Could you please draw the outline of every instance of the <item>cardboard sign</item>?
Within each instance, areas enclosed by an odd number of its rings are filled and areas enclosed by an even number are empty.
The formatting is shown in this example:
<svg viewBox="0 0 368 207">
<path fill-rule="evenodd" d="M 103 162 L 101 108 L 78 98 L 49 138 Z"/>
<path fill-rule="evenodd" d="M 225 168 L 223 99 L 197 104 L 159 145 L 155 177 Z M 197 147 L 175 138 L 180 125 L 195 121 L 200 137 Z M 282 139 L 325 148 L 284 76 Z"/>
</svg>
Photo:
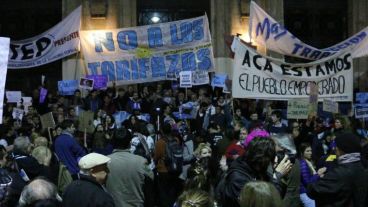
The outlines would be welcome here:
<svg viewBox="0 0 368 207">
<path fill-rule="evenodd" d="M 308 118 L 309 106 L 309 100 L 307 99 L 293 99 L 288 101 L 287 114 L 287 119 L 306 119 Z"/>
<path fill-rule="evenodd" d="M 83 89 L 91 90 L 93 89 L 94 81 L 95 80 L 91 79 L 81 77 L 79 83 L 79 87 Z"/>
<path fill-rule="evenodd" d="M 328 99 L 324 99 L 323 102 L 323 111 L 334 113 L 338 113 L 339 112 L 338 103 L 334 101 Z"/>
<path fill-rule="evenodd" d="M 78 130 L 83 132 L 86 128 L 87 133 L 93 133 L 95 128 L 93 124 L 94 116 L 94 112 L 90 111 L 83 111 L 82 113 L 81 111 L 79 118 L 78 116 L 79 127 L 78 125 Z"/>
<path fill-rule="evenodd" d="M 21 100 L 22 96 L 21 91 L 6 91 L 6 96 L 8 104 L 9 103 L 16 103 L 21 102 Z"/>
<path fill-rule="evenodd" d="M 43 129 L 52 128 L 54 128 L 56 125 L 53 117 L 52 112 L 51 112 L 44 114 L 40 116 L 41 124 Z"/>
<path fill-rule="evenodd" d="M 183 71 L 179 73 L 180 77 L 180 87 L 183 88 L 188 88 L 192 87 L 192 71 Z"/>
</svg>

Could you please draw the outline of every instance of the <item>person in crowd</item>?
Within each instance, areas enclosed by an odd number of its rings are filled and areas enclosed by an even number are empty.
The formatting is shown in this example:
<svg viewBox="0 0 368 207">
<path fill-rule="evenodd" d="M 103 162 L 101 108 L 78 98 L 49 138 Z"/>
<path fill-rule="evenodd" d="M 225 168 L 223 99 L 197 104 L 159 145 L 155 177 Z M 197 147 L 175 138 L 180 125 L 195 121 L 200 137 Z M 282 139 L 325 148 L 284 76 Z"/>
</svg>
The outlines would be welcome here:
<svg viewBox="0 0 368 207">
<path fill-rule="evenodd" d="M 107 165 L 111 158 L 97 153 L 91 153 L 84 156 L 79 160 L 78 164 L 81 171 L 76 180 L 73 181 L 66 189 L 63 195 L 63 199 L 62 206 L 88 207 L 114 207 L 115 205 L 114 201 L 112 197 L 106 190 L 104 186 L 106 182 L 107 176 L 109 172 Z"/>
<path fill-rule="evenodd" d="M 37 146 L 39 147 L 35 147 L 32 151 L 31 154 L 38 162 L 40 164 L 44 166 L 49 166 L 52 157 L 52 153 L 50 149 L 48 147 L 44 146 Z"/>
<path fill-rule="evenodd" d="M 36 178 L 27 185 L 24 188 L 22 192 L 18 203 L 18 207 L 29 207 L 40 206 L 57 207 L 61 207 L 61 202 L 62 200 L 57 191 L 57 190 L 56 186 L 52 183 L 42 178 Z M 40 205 L 43 203 L 45 205 Z"/>
<path fill-rule="evenodd" d="M 94 118 L 93 123 L 95 127 L 99 124 L 102 124 L 103 122 L 104 117 L 105 119 L 106 113 L 104 110 L 100 109 L 98 109 L 97 112 L 94 113 Z"/>
<path fill-rule="evenodd" d="M 136 90 L 134 93 L 133 91 L 132 98 L 131 96 L 127 103 L 126 107 L 126 111 L 132 114 L 134 110 L 141 110 L 141 100 L 139 96 L 139 94 Z"/>
<path fill-rule="evenodd" d="M 223 107 L 220 105 L 216 105 L 215 110 L 215 114 L 210 116 L 210 123 L 214 123 L 214 125 L 224 126 L 225 122 L 226 124 L 225 119 L 226 119 L 224 114 L 222 113 Z"/>
<path fill-rule="evenodd" d="M 226 150 L 226 157 L 231 161 L 235 160 L 237 157 L 241 156 L 245 153 L 244 146 L 242 145 L 244 141 L 248 135 L 248 132 L 245 126 L 240 129 L 239 137 L 232 142 L 232 144 L 230 144 Z"/>
<path fill-rule="evenodd" d="M 13 180 L 8 170 L 6 169 L 7 161 L 6 156 L 7 158 L 7 153 L 5 148 L 4 146 L 0 146 L 0 206 L 10 206 L 8 202 L 7 204 L 9 198 L 8 198 L 10 194 L 8 191 L 10 187 L 9 187 L 13 182 Z"/>
<path fill-rule="evenodd" d="M 268 127 L 269 134 L 270 133 L 286 133 L 287 131 L 287 126 L 285 125 L 281 122 L 282 116 L 282 112 L 278 110 L 276 110 L 271 113 L 271 122 Z"/>
<path fill-rule="evenodd" d="M 94 89 L 93 90 L 92 89 L 87 97 L 86 96 L 85 102 L 85 106 L 84 108 L 91 111 L 96 112 L 100 109 L 101 109 L 102 103 L 101 99 L 98 96 L 98 91 Z"/>
<path fill-rule="evenodd" d="M 109 143 L 111 139 L 110 135 L 105 130 L 102 124 L 98 124 L 96 127 L 94 132 L 92 136 L 92 151 L 102 154 L 106 155 L 111 154 L 112 150 L 112 146 Z"/>
<path fill-rule="evenodd" d="M 240 196 L 240 207 L 283 207 L 281 198 L 279 193 L 275 187 L 275 186 L 268 182 L 260 181 L 253 181 L 246 184 L 245 184 L 241 191 Z"/>
<path fill-rule="evenodd" d="M 47 138 L 43 137 L 40 136 L 40 137 L 35 138 L 33 142 L 33 147 L 35 148 L 39 146 L 43 146 L 47 147 L 48 146 L 48 142 Z"/>
<path fill-rule="evenodd" d="M 36 159 L 30 154 L 32 149 L 32 145 L 28 137 L 17 137 L 14 141 L 13 146 L 14 144 L 14 149 L 12 153 L 12 158 L 14 161 L 14 167 L 16 171 L 21 172 L 23 180 L 27 182 L 32 179 L 38 176 L 42 175 L 43 169 L 42 165 L 40 165 Z"/>
<path fill-rule="evenodd" d="M 111 116 L 116 112 L 116 108 L 117 108 L 112 100 L 112 99 L 109 95 L 105 94 L 107 95 L 104 95 L 103 99 L 103 103 L 101 108 L 106 112 L 106 114 Z"/>
<path fill-rule="evenodd" d="M 198 189 L 191 189 L 187 191 L 185 191 L 183 192 L 178 199 L 179 200 L 175 203 L 174 207 L 214 207 L 214 202 L 212 197 L 205 191 Z"/>
<path fill-rule="evenodd" d="M 200 143 L 196 149 L 195 148 L 194 154 L 198 160 L 199 160 L 206 157 L 211 157 L 212 155 L 212 150 L 210 144 L 206 143 Z"/>
<path fill-rule="evenodd" d="M 244 128 L 245 127 L 248 131 L 250 124 L 250 122 L 243 116 L 242 115 L 241 109 L 239 108 L 238 107 L 235 111 L 234 118 L 233 122 L 240 122 Z"/>
<path fill-rule="evenodd" d="M 273 174 L 271 175 L 267 173 L 267 169 L 271 166 L 273 166 L 276 154 L 275 144 L 273 140 L 269 138 L 259 137 L 255 137 L 249 144 L 244 155 L 235 160 L 228 170 L 228 174 L 225 178 L 224 189 L 222 189 L 222 207 L 235 207 L 239 206 L 238 198 L 241 190 L 245 184 L 253 180 L 259 180 L 268 182 L 272 182 L 278 189 L 280 193 L 282 192 L 280 180 L 282 176 L 286 175 L 290 170 L 292 166 L 291 162 L 287 158 L 287 156 L 279 163 L 275 169 Z"/>
<path fill-rule="evenodd" d="M 305 207 L 315 207 L 315 201 L 308 197 L 306 193 L 306 189 L 308 184 L 314 182 L 324 175 L 326 168 L 322 168 L 317 171 L 316 170 L 313 163 L 312 158 L 312 151 L 311 147 L 309 143 L 302 143 L 300 146 L 300 170 L 301 174 L 300 193 L 300 199 Z"/>
<path fill-rule="evenodd" d="M 77 115 L 74 107 L 69 107 L 68 110 L 68 112 L 65 118 L 71 120 L 75 121 L 73 122 L 77 124 L 78 120 L 78 116 Z"/>
<path fill-rule="evenodd" d="M 154 144 L 154 140 L 149 136 L 147 136 L 148 134 L 147 128 L 145 123 L 143 122 L 139 122 L 133 126 L 132 135 L 133 138 L 131 139 L 130 148 L 130 152 L 136 155 L 138 155 L 144 158 L 145 158 L 152 168 L 151 164 L 153 161 Z"/>
<path fill-rule="evenodd" d="M 192 134 L 189 133 L 189 131 L 184 131 L 182 135 L 183 137 L 183 167 L 182 172 L 179 177 L 181 179 L 184 181 L 187 179 L 187 174 L 188 170 L 192 163 L 196 158 L 194 152 L 194 145 L 193 138 Z"/>
<path fill-rule="evenodd" d="M 155 147 L 154 160 L 156 164 L 156 168 L 158 173 L 158 184 L 159 202 L 160 200 L 159 207 L 172 207 L 179 193 L 178 191 L 180 188 L 180 181 L 178 175 L 169 173 L 167 167 L 165 163 L 166 145 L 170 142 L 180 142 L 177 138 L 173 136 L 172 131 L 171 125 L 168 123 L 164 123 L 161 128 L 162 134 L 158 141 L 156 142 Z"/>
<path fill-rule="evenodd" d="M 79 107 L 84 107 L 85 105 L 83 98 L 81 96 L 81 91 L 78 89 L 74 91 L 74 95 L 72 100 L 71 102 L 71 106 L 74 107 L 81 106 Z"/>
<path fill-rule="evenodd" d="M 153 173 L 149 167 L 145 158 L 135 155 L 130 152 L 130 145 L 132 137 L 129 131 L 125 128 L 121 128 L 116 131 L 113 142 L 114 148 L 113 154 L 109 155 L 111 161 L 108 166 L 110 172 L 107 180 L 106 187 L 113 197 L 117 207 L 128 207 L 143 206 L 150 200 L 145 193 L 146 188 L 150 187 L 144 184 L 153 183 Z M 149 193 L 152 194 L 153 190 Z"/>
<path fill-rule="evenodd" d="M 74 136 L 74 134 L 76 130 L 74 123 L 72 120 L 65 120 L 62 124 L 63 133 L 57 137 L 54 144 L 55 152 L 58 158 L 67 168 L 71 175 L 75 178 L 79 172 L 78 161 L 78 160 L 86 154 L 85 150 L 79 144 Z"/>
<path fill-rule="evenodd" d="M 338 166 L 329 171 L 317 181 L 309 184 L 307 188 L 307 195 L 316 202 L 316 206 L 323 207 L 328 206 L 343 207 L 350 206 L 359 207 L 368 206 L 367 200 L 368 190 L 368 175 L 361 161 L 361 153 L 360 139 L 352 133 L 348 132 L 339 135 L 335 138 L 336 146 L 336 153 L 338 161 Z"/>
</svg>

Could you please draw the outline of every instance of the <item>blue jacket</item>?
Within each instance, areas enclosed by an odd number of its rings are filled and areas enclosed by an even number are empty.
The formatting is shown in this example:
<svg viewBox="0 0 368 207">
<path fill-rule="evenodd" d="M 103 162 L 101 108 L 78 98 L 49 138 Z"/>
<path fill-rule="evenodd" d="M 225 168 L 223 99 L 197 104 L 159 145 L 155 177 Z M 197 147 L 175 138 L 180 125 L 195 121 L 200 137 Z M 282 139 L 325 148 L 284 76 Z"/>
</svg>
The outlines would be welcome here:
<svg viewBox="0 0 368 207">
<path fill-rule="evenodd" d="M 54 146 L 55 148 L 55 152 L 59 159 L 59 161 L 63 163 L 67 168 L 72 175 L 78 173 L 79 171 L 78 160 L 86 154 L 85 150 L 81 147 L 77 141 L 71 134 L 64 132 L 56 138 Z"/>
</svg>

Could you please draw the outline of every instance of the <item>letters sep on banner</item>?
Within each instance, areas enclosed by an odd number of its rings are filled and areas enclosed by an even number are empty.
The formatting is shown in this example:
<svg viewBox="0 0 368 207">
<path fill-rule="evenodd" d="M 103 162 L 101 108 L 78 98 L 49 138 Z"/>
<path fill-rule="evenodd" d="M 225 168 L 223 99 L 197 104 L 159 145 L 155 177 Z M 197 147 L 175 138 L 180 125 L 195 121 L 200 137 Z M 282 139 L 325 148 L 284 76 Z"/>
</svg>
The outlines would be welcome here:
<svg viewBox="0 0 368 207">
<path fill-rule="evenodd" d="M 318 87 L 318 97 L 320 100 L 327 98 L 337 101 L 352 101 L 353 93 L 353 71 L 352 58 L 350 53 L 346 53 L 338 54 L 334 56 L 310 63 L 302 64 L 292 64 L 279 61 L 261 55 L 235 38 L 233 44 L 235 51 L 234 66 L 233 73 L 232 86 L 233 96 L 236 98 L 249 98 L 262 99 L 285 100 L 296 98 L 308 98 L 310 94 L 309 85 L 314 82 Z"/>
<path fill-rule="evenodd" d="M 200 17 L 172 22 L 129 28 L 106 30 L 81 31 L 81 44 L 86 66 L 86 75 L 103 75 L 107 76 L 109 82 L 113 81 L 118 85 L 166 80 L 176 80 L 179 76 L 179 72 L 184 71 L 203 71 L 208 72 L 214 70 L 214 59 L 208 21 L 207 16 Z"/>
<path fill-rule="evenodd" d="M 251 40 L 262 46 L 266 47 L 266 48 L 282 54 L 306 59 L 315 60 L 321 59 L 325 57 L 331 56 L 339 52 L 351 52 L 353 58 L 356 58 L 368 55 L 368 40 L 367 35 L 368 31 L 368 27 L 365 28 L 349 38 L 339 43 L 327 48 L 319 49 L 306 44 L 292 34 L 278 22 L 274 19 L 253 1 L 252 0 L 250 6 L 249 31 Z"/>
<path fill-rule="evenodd" d="M 28 39 L 16 41 L 11 41 L 8 67 L 12 69 L 27 68 L 35 67 L 49 63 L 70 55 L 79 51 L 79 34 L 81 19 L 81 11 L 82 7 L 80 6 L 54 27 L 47 31 L 37 36 Z"/>
</svg>

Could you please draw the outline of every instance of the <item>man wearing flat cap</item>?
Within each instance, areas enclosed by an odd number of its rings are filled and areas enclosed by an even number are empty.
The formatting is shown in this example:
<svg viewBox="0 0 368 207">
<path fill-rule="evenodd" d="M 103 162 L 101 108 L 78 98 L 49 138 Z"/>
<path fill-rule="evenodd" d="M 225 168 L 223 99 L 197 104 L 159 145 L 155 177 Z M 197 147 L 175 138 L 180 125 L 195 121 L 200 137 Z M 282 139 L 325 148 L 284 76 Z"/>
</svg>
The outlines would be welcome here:
<svg viewBox="0 0 368 207">
<path fill-rule="evenodd" d="M 104 186 L 106 182 L 107 176 L 109 172 L 107 167 L 107 163 L 110 162 L 110 158 L 106 156 L 96 153 L 90 153 L 81 158 L 78 164 L 81 171 L 78 175 L 78 179 L 73 181 L 67 188 L 63 196 L 63 206 L 68 207 L 114 207 L 115 205 L 112 197 L 106 190 Z"/>
<path fill-rule="evenodd" d="M 351 133 L 342 133 L 335 138 L 336 146 L 336 154 L 338 162 L 338 166 L 327 172 L 327 173 L 317 181 L 308 185 L 308 190 L 307 192 L 308 196 L 316 201 L 316 206 L 321 207 L 368 207 L 368 171 L 364 168 L 360 157 L 361 153 L 360 139 L 355 135 Z"/>
</svg>

